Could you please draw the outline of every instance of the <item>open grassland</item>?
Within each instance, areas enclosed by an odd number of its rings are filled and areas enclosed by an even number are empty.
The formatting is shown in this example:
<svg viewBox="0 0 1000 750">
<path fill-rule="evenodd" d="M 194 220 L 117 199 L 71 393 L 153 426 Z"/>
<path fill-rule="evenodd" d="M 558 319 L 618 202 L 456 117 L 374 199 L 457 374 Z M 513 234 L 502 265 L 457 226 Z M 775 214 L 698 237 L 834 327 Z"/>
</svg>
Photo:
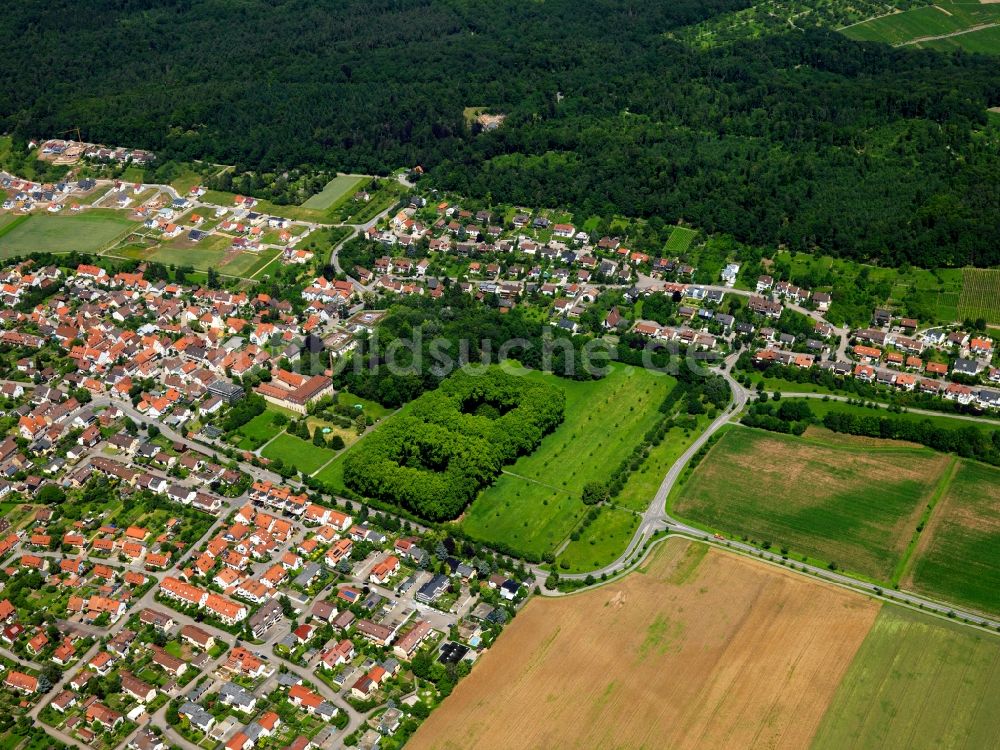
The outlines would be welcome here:
<svg viewBox="0 0 1000 750">
<path fill-rule="evenodd" d="M 976 37 L 1000 22 L 1000 7 L 994 4 L 940 2 L 936 4 L 910 9 L 896 14 L 884 15 L 841 30 L 846 36 L 859 41 L 877 41 L 897 46 L 916 44 L 923 46 L 928 43 L 937 43 L 935 39 L 944 37 L 955 46 L 974 51 L 1000 53 L 1000 45 L 983 45 Z M 976 45 L 978 49 L 966 47 L 967 42 Z"/>
<path fill-rule="evenodd" d="M 803 554 L 822 562 L 833 562 L 849 571 L 881 581 L 888 581 L 903 556 L 929 499 L 951 459 L 923 448 L 901 444 L 878 444 L 877 450 L 866 440 L 798 438 L 739 427 L 727 432 L 704 459 L 681 490 L 674 503 L 674 514 L 709 527 L 788 549 L 794 555 Z"/>
<path fill-rule="evenodd" d="M 288 419 L 287 415 L 282 414 L 274 408 L 268 407 L 265 411 L 251 419 L 236 430 L 235 436 L 238 440 L 237 447 L 244 450 L 255 450 L 284 430 L 284 424 L 287 424 Z M 276 419 L 280 415 L 284 417 L 282 424 L 278 424 Z"/>
<path fill-rule="evenodd" d="M 324 211 L 330 208 L 343 198 L 358 191 L 364 182 L 371 179 L 361 175 L 341 174 L 336 177 L 326 184 L 323 190 L 310 197 L 300 205 L 304 208 Z"/>
<path fill-rule="evenodd" d="M 294 467 L 303 473 L 310 474 L 314 472 L 335 456 L 334 452 L 326 448 L 317 446 L 312 443 L 295 436 L 283 433 L 266 445 L 261 451 L 261 455 L 271 460 L 280 459 L 285 465 Z"/>
<path fill-rule="evenodd" d="M 78 214 L 33 214 L 20 221 L 13 222 L 0 229 L 0 259 L 37 252 L 67 253 L 72 251 L 89 252 L 96 251 L 138 225 L 125 217 L 122 213 L 110 210 L 91 209 Z"/>
<path fill-rule="evenodd" d="M 996 615 L 1000 612 L 1000 469 L 964 460 L 935 509 L 919 543 L 910 576 L 902 581 L 903 586 L 927 595 L 953 602 Z"/>
<path fill-rule="evenodd" d="M 231 253 L 224 264 L 217 269 L 221 273 L 248 279 L 257 277 L 259 273 L 272 271 L 277 263 L 276 258 L 280 255 L 280 251 L 276 249 L 266 249 L 255 253 L 251 252 L 243 252 Z"/>
<path fill-rule="evenodd" d="M 547 373 L 530 370 L 526 377 L 557 385 L 566 393 L 565 420 L 555 431 L 546 437 L 532 454 L 519 459 L 474 501 L 462 518 L 463 529 L 472 536 L 487 542 L 500 542 L 532 556 L 538 556 L 556 549 L 569 535 L 586 510 L 580 499 L 583 485 L 592 480 L 602 480 L 619 465 L 661 415 L 658 408 L 676 380 L 641 369 L 616 366 L 608 376 L 598 381 L 568 381 Z"/>
<path fill-rule="evenodd" d="M 918 748 L 996 748 L 1000 743 L 1000 638 L 904 609 L 886 605 L 854 658 L 819 729 L 813 747 L 819 750 L 841 750 L 845 748 L 876 748 L 907 750 Z"/>
<path fill-rule="evenodd" d="M 570 542 L 557 558 L 558 568 L 561 572 L 580 573 L 597 570 L 615 561 L 626 549 L 640 522 L 640 515 L 611 505 L 601 509 L 597 517 L 580 535 L 579 539 Z"/>
<path fill-rule="evenodd" d="M 695 543 L 672 538 L 659 547 L 643 572 L 589 592 L 564 598 L 531 600 L 474 670 L 429 718 L 406 746 L 415 750 L 478 750 L 517 748 L 803 748 L 809 745 L 842 678 L 877 615 L 878 605 L 857 595 Z"/>
<path fill-rule="evenodd" d="M 665 250 L 670 253 L 678 254 L 685 253 L 698 233 L 697 231 L 685 227 L 675 226 L 672 231 L 665 246 Z"/>
<path fill-rule="evenodd" d="M 982 269 L 966 268 L 963 273 L 963 280 L 961 296 L 959 302 L 959 313 L 963 319 L 973 319 L 984 318 L 990 324 L 1000 324 L 1000 269 Z"/>
</svg>

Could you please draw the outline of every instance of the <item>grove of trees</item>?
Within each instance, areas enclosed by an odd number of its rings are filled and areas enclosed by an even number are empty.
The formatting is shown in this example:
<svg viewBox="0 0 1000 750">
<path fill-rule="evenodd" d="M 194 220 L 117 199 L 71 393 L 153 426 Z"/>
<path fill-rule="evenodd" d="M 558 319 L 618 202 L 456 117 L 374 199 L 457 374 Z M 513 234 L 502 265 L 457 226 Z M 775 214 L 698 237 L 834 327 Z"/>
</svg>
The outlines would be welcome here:
<svg viewBox="0 0 1000 750">
<path fill-rule="evenodd" d="M 542 438 L 562 421 L 565 397 L 558 387 L 491 369 L 477 376 L 460 371 L 443 381 L 440 388 L 416 399 L 406 414 L 393 417 L 347 454 L 344 463 L 344 480 L 348 487 L 361 495 L 396 504 L 424 518 L 435 521 L 456 518 L 481 488 L 495 479 L 503 465 L 535 449 Z"/>
</svg>

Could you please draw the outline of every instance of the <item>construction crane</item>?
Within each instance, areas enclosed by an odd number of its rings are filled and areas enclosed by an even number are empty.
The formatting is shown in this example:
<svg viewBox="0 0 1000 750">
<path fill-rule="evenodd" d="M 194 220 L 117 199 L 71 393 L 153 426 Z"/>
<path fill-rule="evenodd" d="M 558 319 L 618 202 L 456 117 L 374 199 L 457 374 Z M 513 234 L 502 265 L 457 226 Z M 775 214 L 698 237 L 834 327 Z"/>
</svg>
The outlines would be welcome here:
<svg viewBox="0 0 1000 750">
<path fill-rule="evenodd" d="M 82 142 L 82 137 L 81 132 L 79 127 L 75 127 L 61 133 L 61 135 L 65 135 L 71 133 L 76 133 L 76 142 Z"/>
</svg>

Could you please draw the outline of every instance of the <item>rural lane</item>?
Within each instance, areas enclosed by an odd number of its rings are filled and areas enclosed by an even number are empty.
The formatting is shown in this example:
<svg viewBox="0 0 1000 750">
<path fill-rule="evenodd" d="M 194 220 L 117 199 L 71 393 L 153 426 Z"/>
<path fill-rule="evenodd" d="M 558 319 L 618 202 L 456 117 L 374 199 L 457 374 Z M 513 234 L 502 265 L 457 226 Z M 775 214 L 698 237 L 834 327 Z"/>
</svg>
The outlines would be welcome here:
<svg viewBox="0 0 1000 750">
<path fill-rule="evenodd" d="M 986 417 L 972 415 L 943 412 L 925 409 L 905 407 L 905 413 L 921 415 L 931 417 L 940 417 L 986 424 L 996 427 L 1000 427 L 1000 421 Z M 861 397 L 852 397 L 833 394 L 806 392 L 781 392 L 782 398 L 801 398 L 838 401 L 845 402 L 852 400 L 857 400 Z M 884 408 L 887 404 L 879 403 Z M 870 400 L 861 398 L 867 403 Z M 893 413 L 886 411 L 889 415 Z"/>
</svg>

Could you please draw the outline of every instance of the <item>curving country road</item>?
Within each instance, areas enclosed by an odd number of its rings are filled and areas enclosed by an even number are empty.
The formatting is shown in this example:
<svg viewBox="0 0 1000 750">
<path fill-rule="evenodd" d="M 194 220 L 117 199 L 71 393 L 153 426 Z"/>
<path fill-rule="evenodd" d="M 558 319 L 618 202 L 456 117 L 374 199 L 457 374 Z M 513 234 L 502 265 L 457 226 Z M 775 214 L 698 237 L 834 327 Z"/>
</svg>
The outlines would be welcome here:
<svg viewBox="0 0 1000 750">
<path fill-rule="evenodd" d="M 670 492 L 688 463 L 719 429 L 730 422 L 732 418 L 742 410 L 750 394 L 726 372 L 739 355 L 733 353 L 724 364 L 724 369 L 713 370 L 724 377 L 731 389 L 732 399 L 730 403 L 676 461 L 671 465 L 654 496 L 643 514 L 640 524 L 625 550 L 616 560 L 601 568 L 587 573 L 561 574 L 560 578 L 574 580 L 585 580 L 588 576 L 599 577 L 604 574 L 611 575 L 624 568 L 637 550 L 642 548 L 654 535 L 675 522 L 667 513 L 666 502 Z M 540 575 L 547 576 L 547 572 L 536 566 L 536 578 Z"/>
<path fill-rule="evenodd" d="M 657 492 L 643 516 L 643 520 L 625 552 L 611 564 L 588 573 L 560 574 L 560 579 L 583 580 L 627 572 L 640 564 L 663 537 L 649 543 L 655 534 L 665 531 L 763 561 L 855 591 L 950 619 L 966 622 L 995 632 L 1000 630 L 1000 621 L 969 610 L 913 593 L 879 586 L 829 569 L 785 559 L 781 554 L 762 549 L 741 541 L 721 538 L 670 516 L 666 508 L 666 500 L 685 467 L 702 446 L 722 427 L 741 411 L 751 395 L 723 369 L 718 371 L 732 388 L 733 399 L 727 408 L 668 470 Z M 539 566 L 533 566 L 536 585 L 546 596 L 564 596 L 568 593 L 546 587 L 548 571 Z M 963 415 L 945 414 L 949 417 L 996 424 L 995 420 Z M 824 398 L 826 394 L 804 393 L 786 393 L 783 397 Z M 911 413 L 943 416 L 940 412 L 910 409 Z M 831 399 L 846 401 L 848 397 L 830 395 Z M 602 585 L 602 581 L 577 591 Z"/>
</svg>

